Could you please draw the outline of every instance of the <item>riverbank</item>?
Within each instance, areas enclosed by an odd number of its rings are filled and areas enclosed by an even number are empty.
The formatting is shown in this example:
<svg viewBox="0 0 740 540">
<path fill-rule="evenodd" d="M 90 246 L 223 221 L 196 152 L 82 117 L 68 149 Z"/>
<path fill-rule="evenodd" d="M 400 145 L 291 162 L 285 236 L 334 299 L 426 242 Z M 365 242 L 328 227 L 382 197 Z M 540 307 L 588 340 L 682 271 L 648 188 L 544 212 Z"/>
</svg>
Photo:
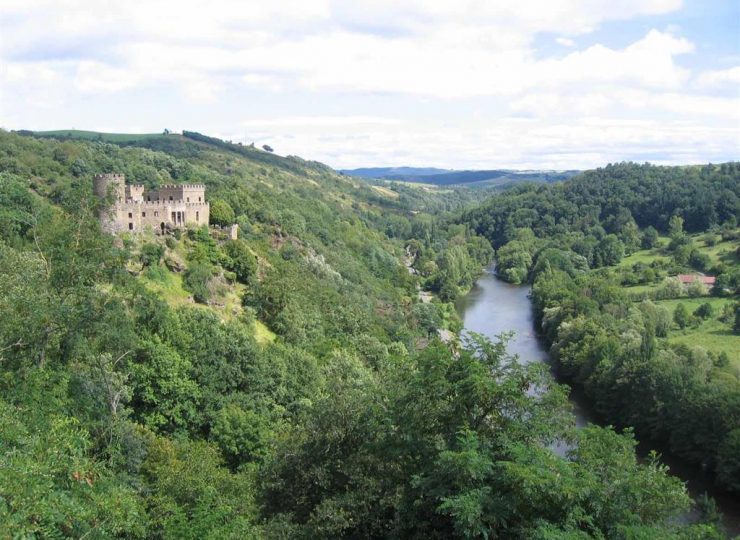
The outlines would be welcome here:
<svg viewBox="0 0 740 540">
<path fill-rule="evenodd" d="M 509 345 L 510 352 L 517 354 L 522 362 L 545 362 L 549 364 L 549 354 L 535 331 L 533 309 L 529 296 L 529 287 L 509 284 L 497 278 L 491 269 L 479 279 L 470 292 L 456 301 L 456 307 L 466 330 L 483 334 L 492 339 L 503 332 L 514 331 L 515 335 Z M 706 491 L 716 499 L 719 510 L 724 514 L 724 524 L 731 536 L 740 534 L 740 501 L 715 490 L 702 474 L 698 467 L 694 467 L 671 456 L 663 460 L 671 469 L 671 473 L 685 481 L 690 493 L 695 497 Z M 570 393 L 577 427 L 582 427 L 589 423 L 599 423 L 587 399 L 577 390 Z M 650 445 L 644 441 L 640 445 L 641 453 L 647 454 Z"/>
</svg>

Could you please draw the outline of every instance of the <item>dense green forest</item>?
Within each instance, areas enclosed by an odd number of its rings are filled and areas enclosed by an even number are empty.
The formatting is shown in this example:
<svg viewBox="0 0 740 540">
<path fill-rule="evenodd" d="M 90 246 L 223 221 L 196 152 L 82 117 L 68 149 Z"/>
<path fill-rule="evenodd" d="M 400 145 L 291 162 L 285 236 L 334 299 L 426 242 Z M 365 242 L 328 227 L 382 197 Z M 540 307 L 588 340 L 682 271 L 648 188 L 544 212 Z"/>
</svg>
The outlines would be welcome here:
<svg viewBox="0 0 740 540">
<path fill-rule="evenodd" d="M 515 283 L 532 282 L 532 298 L 538 323 L 560 373 L 569 381 L 582 385 L 601 417 L 611 424 L 634 427 L 641 438 L 658 442 L 678 455 L 715 472 L 718 485 L 725 490 L 740 491 L 740 299 L 740 233 L 736 219 L 740 213 L 740 163 L 730 163 L 717 166 L 682 167 L 618 164 L 591 171 L 561 185 L 517 187 L 462 215 L 461 221 L 487 237 L 497 249 L 497 272 L 502 278 Z M 715 277 L 713 286 L 698 279 L 703 274 Z M 685 284 L 675 276 L 697 276 L 695 281 Z"/>
<path fill-rule="evenodd" d="M 466 190 L 433 191 L 402 186 L 374 187 L 299 158 L 285 158 L 193 133 L 114 139 L 43 138 L 0 132 L 0 531 L 10 538 L 568 538 L 723 538 L 710 502 L 704 502 L 701 522 L 684 526 L 676 518 L 692 505 L 684 486 L 653 458 L 638 462 L 633 434 L 594 426 L 576 431 L 563 388 L 541 364 L 521 365 L 506 352 L 506 337 L 495 343 L 474 335 L 460 343 L 442 343 L 437 331 L 461 329 L 451 302 L 467 290 L 494 255 L 487 236 L 501 252 L 504 241 L 530 243 L 538 310 L 564 367 L 583 357 L 565 341 L 564 323 L 575 333 L 603 317 L 604 348 L 625 346 L 611 341 L 612 328 L 625 325 L 617 306 L 646 318 L 651 306 L 608 302 L 608 288 L 566 244 L 543 251 L 546 236 L 568 238 L 580 218 L 594 229 L 607 219 L 594 209 L 589 218 L 540 216 L 558 235 L 540 229 L 539 218 L 491 223 L 487 205 L 473 213 L 462 213 L 475 199 Z M 115 237 L 101 233 L 97 217 L 101 202 L 92 196 L 92 174 L 116 171 L 145 186 L 191 182 L 206 184 L 213 227 L 192 228 L 162 237 L 148 233 Z M 736 377 L 710 353 L 672 373 L 677 384 L 665 391 L 710 392 L 696 401 L 721 424 L 737 419 Z M 688 231 L 729 223 L 737 208 L 737 169 L 723 169 L 704 180 L 729 186 L 709 201 L 716 218 L 704 223 L 706 206 L 690 194 L 695 210 L 682 212 Z M 649 332 L 635 361 L 671 363 L 683 353 L 650 340 Z M 518 189 L 491 202 L 547 199 L 546 187 Z M 716 461 L 738 448 L 737 432 L 712 431 L 719 442 Z M 571 274 L 594 290 L 582 303 L 571 279 Z M 239 223 L 240 239 L 230 241 L 218 226 Z M 572 449 L 562 458 L 549 448 L 553 441 L 569 441 Z M 725 459 L 723 478 L 737 478 L 737 465 Z M 652 225 L 662 231 L 670 214 L 659 210 Z M 561 308 L 547 288 L 558 280 Z M 420 301 L 420 288 L 436 293 L 433 302 Z M 623 374 L 614 384 L 630 385 L 633 379 Z"/>
</svg>

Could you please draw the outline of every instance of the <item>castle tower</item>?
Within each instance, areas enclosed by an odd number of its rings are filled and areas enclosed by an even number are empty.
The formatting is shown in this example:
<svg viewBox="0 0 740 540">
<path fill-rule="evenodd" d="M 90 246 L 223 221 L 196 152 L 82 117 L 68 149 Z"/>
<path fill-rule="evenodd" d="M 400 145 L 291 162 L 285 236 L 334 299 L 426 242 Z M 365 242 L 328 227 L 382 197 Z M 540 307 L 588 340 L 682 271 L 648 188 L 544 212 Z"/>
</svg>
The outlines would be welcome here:
<svg viewBox="0 0 740 540">
<path fill-rule="evenodd" d="M 118 211 L 119 205 L 125 201 L 125 176 L 121 174 L 108 174 L 96 174 L 93 179 L 93 193 L 102 201 L 108 201 L 112 202 L 112 206 L 105 207 L 101 206 L 99 216 L 103 230 L 112 233 L 117 231 Z"/>
<path fill-rule="evenodd" d="M 93 181 L 93 190 L 95 195 L 103 200 L 110 195 L 115 196 L 113 203 L 120 203 L 124 201 L 125 197 L 125 176 L 121 174 L 115 174 L 108 173 L 104 174 L 95 174 Z"/>
</svg>

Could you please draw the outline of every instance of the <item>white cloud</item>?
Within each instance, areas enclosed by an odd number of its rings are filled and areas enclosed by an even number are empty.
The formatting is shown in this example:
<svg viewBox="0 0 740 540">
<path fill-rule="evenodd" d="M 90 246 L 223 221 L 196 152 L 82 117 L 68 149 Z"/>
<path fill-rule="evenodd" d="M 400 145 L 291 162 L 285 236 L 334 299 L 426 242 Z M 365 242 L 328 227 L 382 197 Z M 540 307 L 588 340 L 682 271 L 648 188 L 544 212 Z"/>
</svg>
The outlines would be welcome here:
<svg viewBox="0 0 740 540">
<path fill-rule="evenodd" d="M 562 37 L 558 37 L 555 41 L 562 46 L 570 48 L 575 46 L 575 41 L 569 38 Z"/>
<path fill-rule="evenodd" d="M 460 166 L 593 166 L 605 161 L 664 154 L 684 159 L 738 154 L 739 95 L 730 93 L 740 83 L 740 67 L 692 72 L 682 62 L 702 47 L 683 37 L 681 27 L 669 24 L 644 32 L 630 44 L 609 45 L 590 34 L 606 23 L 623 24 L 642 16 L 668 14 L 681 9 L 681 0 L 520 0 L 516 2 L 467 0 L 279 0 L 275 2 L 216 0 L 206 3 L 183 0 L 130 0 L 126 2 L 95 2 L 91 0 L 0 0 L 0 90 L 0 121 L 13 128 L 75 118 L 112 129 L 116 121 L 151 122 L 156 128 L 193 121 L 185 127 L 241 140 L 235 129 L 274 145 L 278 151 L 322 159 L 340 167 L 384 163 Z M 126 103 L 133 91 L 154 103 L 198 104 L 193 110 L 151 106 L 144 119 L 135 119 L 147 103 L 131 103 L 115 118 L 106 110 L 68 109 L 69 102 Z M 537 44 L 542 35 L 562 46 L 550 50 Z"/>
<path fill-rule="evenodd" d="M 697 85 L 702 88 L 710 88 L 728 86 L 736 90 L 736 92 L 740 92 L 740 66 L 737 66 L 722 70 L 718 70 L 706 71 L 700 74 L 697 79 Z"/>
<path fill-rule="evenodd" d="M 77 89 L 84 93 L 108 93 L 119 92 L 137 86 L 139 81 L 135 75 L 129 70 L 109 66 L 100 62 L 88 61 L 81 61 L 77 65 L 74 83 Z"/>
</svg>

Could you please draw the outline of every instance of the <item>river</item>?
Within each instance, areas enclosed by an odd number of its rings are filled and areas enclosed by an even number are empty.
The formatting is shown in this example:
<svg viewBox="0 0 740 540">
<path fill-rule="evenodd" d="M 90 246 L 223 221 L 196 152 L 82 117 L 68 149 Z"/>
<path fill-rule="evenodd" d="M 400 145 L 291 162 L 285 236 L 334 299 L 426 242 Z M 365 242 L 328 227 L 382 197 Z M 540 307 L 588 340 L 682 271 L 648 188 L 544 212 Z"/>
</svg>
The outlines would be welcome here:
<svg viewBox="0 0 740 540">
<path fill-rule="evenodd" d="M 458 300 L 456 307 L 464 323 L 465 330 L 482 334 L 494 340 L 500 333 L 514 331 L 516 336 L 509 342 L 509 352 L 517 354 L 522 362 L 549 362 L 548 353 L 535 332 L 532 308 L 528 295 L 529 287 L 512 285 L 496 278 L 492 270 L 483 275 L 468 294 Z M 731 537 L 740 534 L 740 502 L 737 498 L 728 496 L 713 489 L 711 481 L 704 476 L 699 469 L 665 453 L 663 461 L 670 467 L 671 472 L 686 482 L 689 491 L 694 498 L 705 491 L 714 497 L 720 510 L 724 516 L 724 524 Z M 599 423 L 585 399 L 575 389 L 570 396 L 577 427 L 582 427 L 589 423 Z M 646 455 L 649 450 L 646 444 L 640 444 L 639 449 L 642 456 Z M 564 453 L 565 447 L 556 447 L 555 451 L 560 454 Z M 690 519 L 696 518 L 695 512 L 685 516 Z"/>
</svg>

